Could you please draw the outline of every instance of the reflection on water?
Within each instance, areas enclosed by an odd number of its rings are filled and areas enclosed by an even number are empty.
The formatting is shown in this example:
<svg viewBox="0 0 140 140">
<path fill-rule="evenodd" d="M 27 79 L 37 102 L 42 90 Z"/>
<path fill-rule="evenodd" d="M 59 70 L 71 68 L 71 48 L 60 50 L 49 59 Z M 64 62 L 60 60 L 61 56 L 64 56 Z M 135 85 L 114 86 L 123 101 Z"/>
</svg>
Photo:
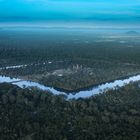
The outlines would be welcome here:
<svg viewBox="0 0 140 140">
<path fill-rule="evenodd" d="M 13 66 L 1 67 L 0 70 L 7 69 L 11 69 L 20 68 L 27 67 L 27 65 L 17 65 Z"/>
<path fill-rule="evenodd" d="M 0 76 L 0 83 L 5 83 L 3 82 L 10 83 L 11 83 L 18 86 L 22 88 L 27 87 L 36 87 L 40 89 L 45 91 L 49 91 L 53 94 L 56 95 L 60 95 L 62 94 L 66 96 L 68 100 L 69 99 L 73 99 L 84 98 L 88 98 L 96 94 L 102 93 L 111 89 L 116 89 L 116 88 L 125 86 L 125 85 L 130 83 L 131 82 L 135 82 L 140 80 L 140 75 L 135 75 L 137 76 L 133 76 L 126 79 L 120 80 L 116 80 L 113 82 L 100 85 L 92 88 L 93 89 L 78 92 L 74 94 L 72 93 L 71 92 L 68 96 L 65 92 L 61 92 L 57 90 L 56 90 L 53 88 L 42 85 L 38 83 L 34 82 L 27 81 L 15 78 L 12 78 L 4 76 Z"/>
</svg>

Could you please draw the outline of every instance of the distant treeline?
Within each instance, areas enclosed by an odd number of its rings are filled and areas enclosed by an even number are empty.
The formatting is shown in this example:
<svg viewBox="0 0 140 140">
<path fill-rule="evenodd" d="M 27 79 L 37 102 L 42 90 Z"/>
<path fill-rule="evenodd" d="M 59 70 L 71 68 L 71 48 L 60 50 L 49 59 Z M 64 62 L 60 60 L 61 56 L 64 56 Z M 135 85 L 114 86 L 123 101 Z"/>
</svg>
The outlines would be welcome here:
<svg viewBox="0 0 140 140">
<path fill-rule="evenodd" d="M 74 32 L 71 36 L 66 34 L 66 32 L 62 32 L 60 35 L 56 33 L 54 33 L 54 35 L 48 33 L 48 34 L 42 31 L 43 32 L 34 32 L 24 31 L 24 30 L 19 32 L 14 31 L 0 32 L 0 57 L 1 63 L 0 65 L 16 63 L 30 63 L 31 61 L 36 62 L 42 61 L 45 60 L 63 60 L 68 59 L 74 62 L 84 64 L 90 66 L 94 64 L 95 60 L 101 60 L 115 62 L 115 63 L 119 62 L 134 63 L 132 64 L 138 63 L 139 65 L 140 61 L 140 56 L 139 54 L 140 50 L 140 46 L 139 48 L 140 43 L 137 36 L 135 37 L 122 37 L 122 39 L 124 39 L 126 43 L 120 43 L 121 38 L 115 39 L 115 41 L 104 41 L 108 38 L 102 38 L 102 35 L 98 36 L 93 35 L 85 37 L 84 33 L 80 34 L 79 32 L 78 36 L 76 32 Z M 84 43 L 87 39 L 89 43 Z M 99 39 L 103 40 L 100 43 Z M 73 40 L 77 38 L 80 40 Z"/>
<path fill-rule="evenodd" d="M 69 40 L 65 40 L 65 37 L 60 40 L 51 38 L 47 39 L 47 37 L 42 35 L 41 36 L 37 35 L 31 34 L 31 36 L 25 36 L 21 35 L 17 36 L 18 34 L 13 37 L 9 38 L 5 37 L 0 39 L 0 67 L 12 65 L 29 64 L 29 66 L 25 68 L 21 68 L 5 70 L 5 69 L 0 71 L 0 75 L 5 75 L 13 77 L 24 76 L 30 80 L 36 81 L 46 85 L 69 90 L 73 90 L 78 89 L 92 85 L 97 84 L 114 79 L 117 79 L 121 77 L 135 74 L 140 72 L 140 67 L 140 54 L 139 56 L 140 48 L 138 42 L 135 43 L 130 41 L 130 42 L 125 44 L 121 44 L 116 41 L 112 42 L 98 42 L 97 43 L 95 39 L 92 43 L 87 44 L 82 42 L 82 40 L 77 43 L 75 43 Z M 84 68 L 91 68 L 92 72 L 90 73 L 85 70 L 77 71 L 79 72 L 69 75 L 63 75 L 63 77 L 56 76 L 52 75 L 46 76 L 48 73 L 58 69 L 66 69 L 78 64 Z M 49 62 L 50 61 L 53 63 L 51 64 L 46 63 L 44 66 L 43 62 Z M 34 76 L 38 75 L 37 78 Z M 60 42 L 63 40 L 63 43 Z"/>
</svg>

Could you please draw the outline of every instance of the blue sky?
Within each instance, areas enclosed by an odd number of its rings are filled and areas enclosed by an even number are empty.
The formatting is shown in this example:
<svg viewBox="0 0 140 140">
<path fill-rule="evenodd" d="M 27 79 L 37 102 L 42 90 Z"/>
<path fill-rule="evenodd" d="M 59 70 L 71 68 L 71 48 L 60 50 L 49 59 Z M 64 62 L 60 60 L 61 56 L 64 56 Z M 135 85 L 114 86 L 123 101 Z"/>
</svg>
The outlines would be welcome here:
<svg viewBox="0 0 140 140">
<path fill-rule="evenodd" d="M 132 23 L 139 24 L 140 22 L 140 0 L 0 0 L 0 22 L 5 21 L 15 22 L 18 21 L 26 22 L 31 21 L 63 21 L 82 22 L 80 21 L 89 22 L 102 22 L 127 23 Z"/>
</svg>

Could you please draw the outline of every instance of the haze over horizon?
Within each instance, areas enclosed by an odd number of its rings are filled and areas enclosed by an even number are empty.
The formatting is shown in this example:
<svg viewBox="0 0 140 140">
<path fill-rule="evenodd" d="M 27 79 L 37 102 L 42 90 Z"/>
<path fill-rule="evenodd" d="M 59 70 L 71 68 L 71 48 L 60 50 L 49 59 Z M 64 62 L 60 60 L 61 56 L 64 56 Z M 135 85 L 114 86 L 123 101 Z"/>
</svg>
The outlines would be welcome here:
<svg viewBox="0 0 140 140">
<path fill-rule="evenodd" d="M 93 25 L 98 26 L 103 25 L 101 26 L 111 25 L 111 26 L 115 25 L 120 26 L 118 25 L 129 26 L 139 26 L 140 22 L 140 0 L 135 0 L 135 2 L 131 0 L 98 0 L 93 0 L 95 1 L 89 0 L 19 0 L 9 0 L 11 1 L 4 0 L 0 0 L 0 25 L 13 24 L 24 24 L 24 25 L 28 23 L 31 24 L 39 23 L 43 24 L 47 24 L 51 26 L 59 25 L 62 26 L 80 26 L 78 25 L 85 26 L 89 26 Z"/>
</svg>

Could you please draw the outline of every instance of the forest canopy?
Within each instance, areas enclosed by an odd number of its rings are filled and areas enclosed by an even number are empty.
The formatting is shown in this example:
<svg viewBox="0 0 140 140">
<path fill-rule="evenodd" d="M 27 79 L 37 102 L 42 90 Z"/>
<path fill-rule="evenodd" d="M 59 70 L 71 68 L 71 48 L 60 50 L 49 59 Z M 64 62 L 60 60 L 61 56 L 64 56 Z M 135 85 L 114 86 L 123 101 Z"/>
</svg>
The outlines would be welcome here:
<svg viewBox="0 0 140 140">
<path fill-rule="evenodd" d="M 113 91 L 111 90 L 106 93 L 94 96 L 91 98 L 83 100 L 84 99 L 66 101 L 63 96 L 55 96 L 47 92 L 41 91 L 35 88 L 31 89 L 22 89 L 16 86 L 9 84 L 3 83 L 5 84 L 0 84 L 0 138 L 3 140 L 16 140 L 14 139 L 23 140 L 87 140 L 91 139 L 100 140 L 138 140 L 140 137 L 140 132 L 139 134 L 140 126 L 140 88 L 138 87 L 139 83 L 130 84 L 118 90 Z"/>
</svg>

